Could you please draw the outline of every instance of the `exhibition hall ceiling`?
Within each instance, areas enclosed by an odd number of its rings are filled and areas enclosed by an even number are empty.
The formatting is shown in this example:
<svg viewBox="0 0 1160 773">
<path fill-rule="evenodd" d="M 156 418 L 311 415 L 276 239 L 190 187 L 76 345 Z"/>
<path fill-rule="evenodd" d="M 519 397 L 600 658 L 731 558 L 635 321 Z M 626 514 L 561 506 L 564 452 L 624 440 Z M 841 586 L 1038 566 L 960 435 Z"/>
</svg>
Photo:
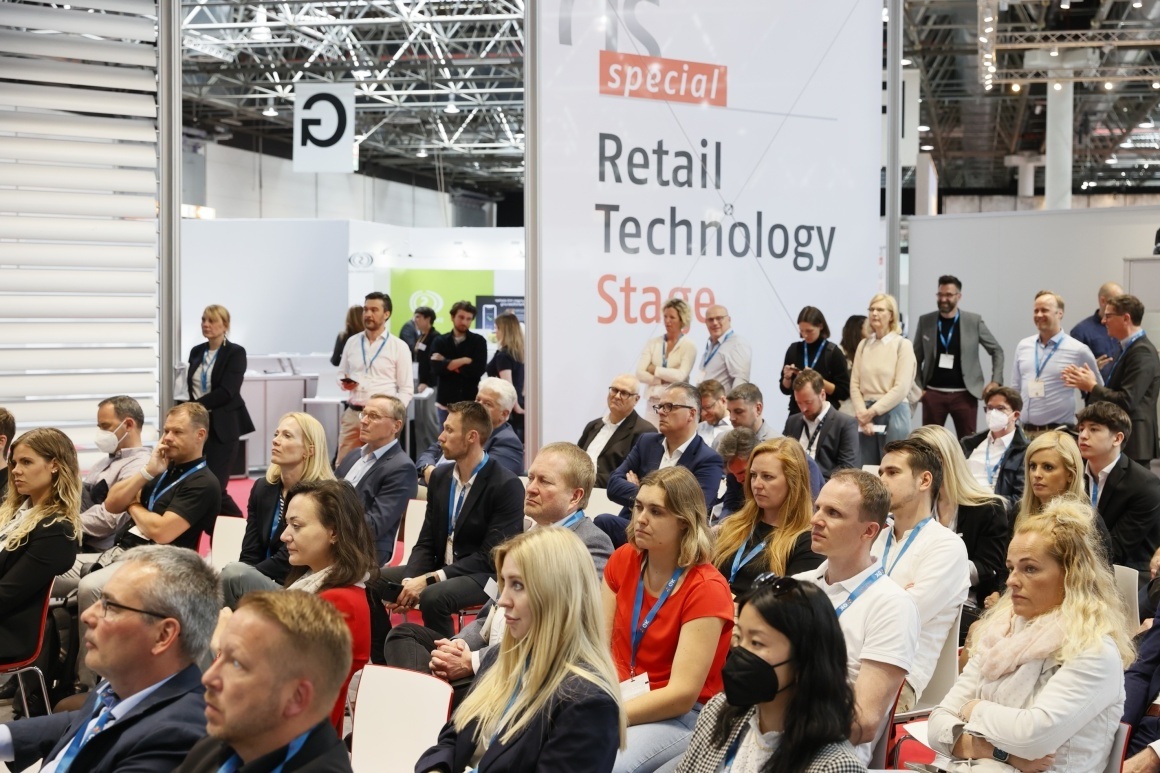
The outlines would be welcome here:
<svg viewBox="0 0 1160 773">
<path fill-rule="evenodd" d="M 187 136 L 285 154 L 290 148 L 293 88 L 298 83 L 333 81 L 356 84 L 360 169 L 399 179 L 414 177 L 448 190 L 461 189 L 499 196 L 521 189 L 524 181 L 525 93 L 525 0 L 331 0 L 324 2 L 181 0 L 184 18 L 184 108 Z M 1095 186 L 1104 193 L 1160 184 L 1160 97 L 1160 0 L 904 0 L 904 57 L 921 77 L 921 142 L 938 166 L 941 190 L 1014 190 L 1013 156 L 1043 154 L 1047 123 L 1047 91 L 1059 83 L 1074 83 L 1074 188 Z"/>
</svg>

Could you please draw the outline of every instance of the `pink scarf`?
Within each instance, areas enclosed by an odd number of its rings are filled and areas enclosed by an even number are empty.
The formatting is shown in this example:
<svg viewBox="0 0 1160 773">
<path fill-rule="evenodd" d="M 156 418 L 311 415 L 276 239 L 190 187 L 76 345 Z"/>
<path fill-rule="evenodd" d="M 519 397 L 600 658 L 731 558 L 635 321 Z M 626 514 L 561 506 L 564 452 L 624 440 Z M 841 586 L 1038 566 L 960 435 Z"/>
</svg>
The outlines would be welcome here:
<svg viewBox="0 0 1160 773">
<path fill-rule="evenodd" d="M 1043 661 L 1058 651 L 1062 645 L 1064 634 L 1060 611 L 1057 609 L 1028 621 L 1010 611 L 1005 625 L 1001 620 L 990 626 L 980 639 L 976 650 L 982 675 L 989 681 L 995 681 L 1032 661 Z"/>
</svg>

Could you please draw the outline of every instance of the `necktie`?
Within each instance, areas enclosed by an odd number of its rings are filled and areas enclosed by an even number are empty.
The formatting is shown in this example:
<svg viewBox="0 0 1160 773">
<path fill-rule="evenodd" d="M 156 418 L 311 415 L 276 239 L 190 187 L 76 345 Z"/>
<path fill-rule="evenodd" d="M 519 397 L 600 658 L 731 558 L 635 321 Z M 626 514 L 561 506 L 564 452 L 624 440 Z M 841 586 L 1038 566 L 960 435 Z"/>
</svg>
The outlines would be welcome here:
<svg viewBox="0 0 1160 773">
<path fill-rule="evenodd" d="M 60 759 L 56 767 L 57 773 L 67 773 L 82 747 L 94 736 L 101 731 L 112 718 L 112 710 L 119 701 L 110 688 L 106 689 L 98 696 L 98 700 L 94 710 L 97 714 L 97 721 L 89 726 L 89 721 L 78 731 Z"/>
</svg>

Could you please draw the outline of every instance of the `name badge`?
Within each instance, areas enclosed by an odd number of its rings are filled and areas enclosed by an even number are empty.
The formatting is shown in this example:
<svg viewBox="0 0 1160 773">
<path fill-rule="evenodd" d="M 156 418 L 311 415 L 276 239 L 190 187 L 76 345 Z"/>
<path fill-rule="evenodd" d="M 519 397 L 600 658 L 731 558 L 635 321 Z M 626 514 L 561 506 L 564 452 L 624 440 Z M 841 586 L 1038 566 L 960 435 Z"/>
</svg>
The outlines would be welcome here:
<svg viewBox="0 0 1160 773">
<path fill-rule="evenodd" d="M 445 563 L 450 564 L 454 563 L 453 543 L 451 538 L 448 538 L 446 542 L 445 553 Z"/>
<path fill-rule="evenodd" d="M 496 580 L 490 577 L 484 587 L 485 594 L 493 601 L 497 601 L 498 586 Z"/>
<path fill-rule="evenodd" d="M 649 678 L 647 673 L 642 673 L 620 683 L 620 688 L 622 701 L 627 701 L 644 694 L 647 694 L 650 690 Z"/>
<path fill-rule="evenodd" d="M 939 355 L 938 368 L 943 369 L 953 369 L 954 365 L 954 354 L 944 353 Z"/>
<path fill-rule="evenodd" d="M 1045 397 L 1045 385 L 1043 379 L 1034 379 L 1029 382 L 1028 389 L 1028 393 L 1029 397 L 1037 398 L 1041 398 Z"/>
<path fill-rule="evenodd" d="M 424 343 L 417 343 L 416 346 L 416 350 L 420 351 L 424 351 L 427 349 L 427 345 Z"/>
</svg>

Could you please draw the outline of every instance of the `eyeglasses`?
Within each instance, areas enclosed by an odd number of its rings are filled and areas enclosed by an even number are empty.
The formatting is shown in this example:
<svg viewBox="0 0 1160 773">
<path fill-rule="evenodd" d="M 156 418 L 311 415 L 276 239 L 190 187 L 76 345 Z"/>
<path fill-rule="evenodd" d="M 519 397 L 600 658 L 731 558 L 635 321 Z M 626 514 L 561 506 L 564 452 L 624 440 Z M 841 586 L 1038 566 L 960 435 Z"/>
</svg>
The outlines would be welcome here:
<svg viewBox="0 0 1160 773">
<path fill-rule="evenodd" d="M 626 399 L 639 397 L 640 396 L 636 393 L 619 389 L 613 386 L 611 386 L 607 389 L 611 397 Z"/>
<path fill-rule="evenodd" d="M 653 405 L 653 411 L 660 415 L 667 415 L 675 409 L 680 408 L 688 409 L 693 411 L 697 410 L 695 406 L 670 403 L 661 403 L 663 404 Z"/>
<path fill-rule="evenodd" d="M 364 410 L 360 415 L 360 420 L 365 420 L 369 422 L 377 422 L 389 418 L 386 416 Z"/>
<path fill-rule="evenodd" d="M 101 593 L 97 601 L 101 608 L 101 618 L 107 618 L 109 608 L 113 608 L 125 611 L 134 612 L 161 619 L 165 619 L 172 616 L 163 613 L 141 609 L 121 604 L 110 600 Z"/>
<path fill-rule="evenodd" d="M 768 587 L 776 598 L 797 590 L 804 597 L 800 582 L 791 576 L 781 576 L 770 571 L 759 575 L 752 583 L 749 596 L 753 596 L 759 591 Z"/>
<path fill-rule="evenodd" d="M 945 294 L 939 293 L 935 295 L 937 300 L 951 300 L 959 296 L 959 293 Z"/>
</svg>

